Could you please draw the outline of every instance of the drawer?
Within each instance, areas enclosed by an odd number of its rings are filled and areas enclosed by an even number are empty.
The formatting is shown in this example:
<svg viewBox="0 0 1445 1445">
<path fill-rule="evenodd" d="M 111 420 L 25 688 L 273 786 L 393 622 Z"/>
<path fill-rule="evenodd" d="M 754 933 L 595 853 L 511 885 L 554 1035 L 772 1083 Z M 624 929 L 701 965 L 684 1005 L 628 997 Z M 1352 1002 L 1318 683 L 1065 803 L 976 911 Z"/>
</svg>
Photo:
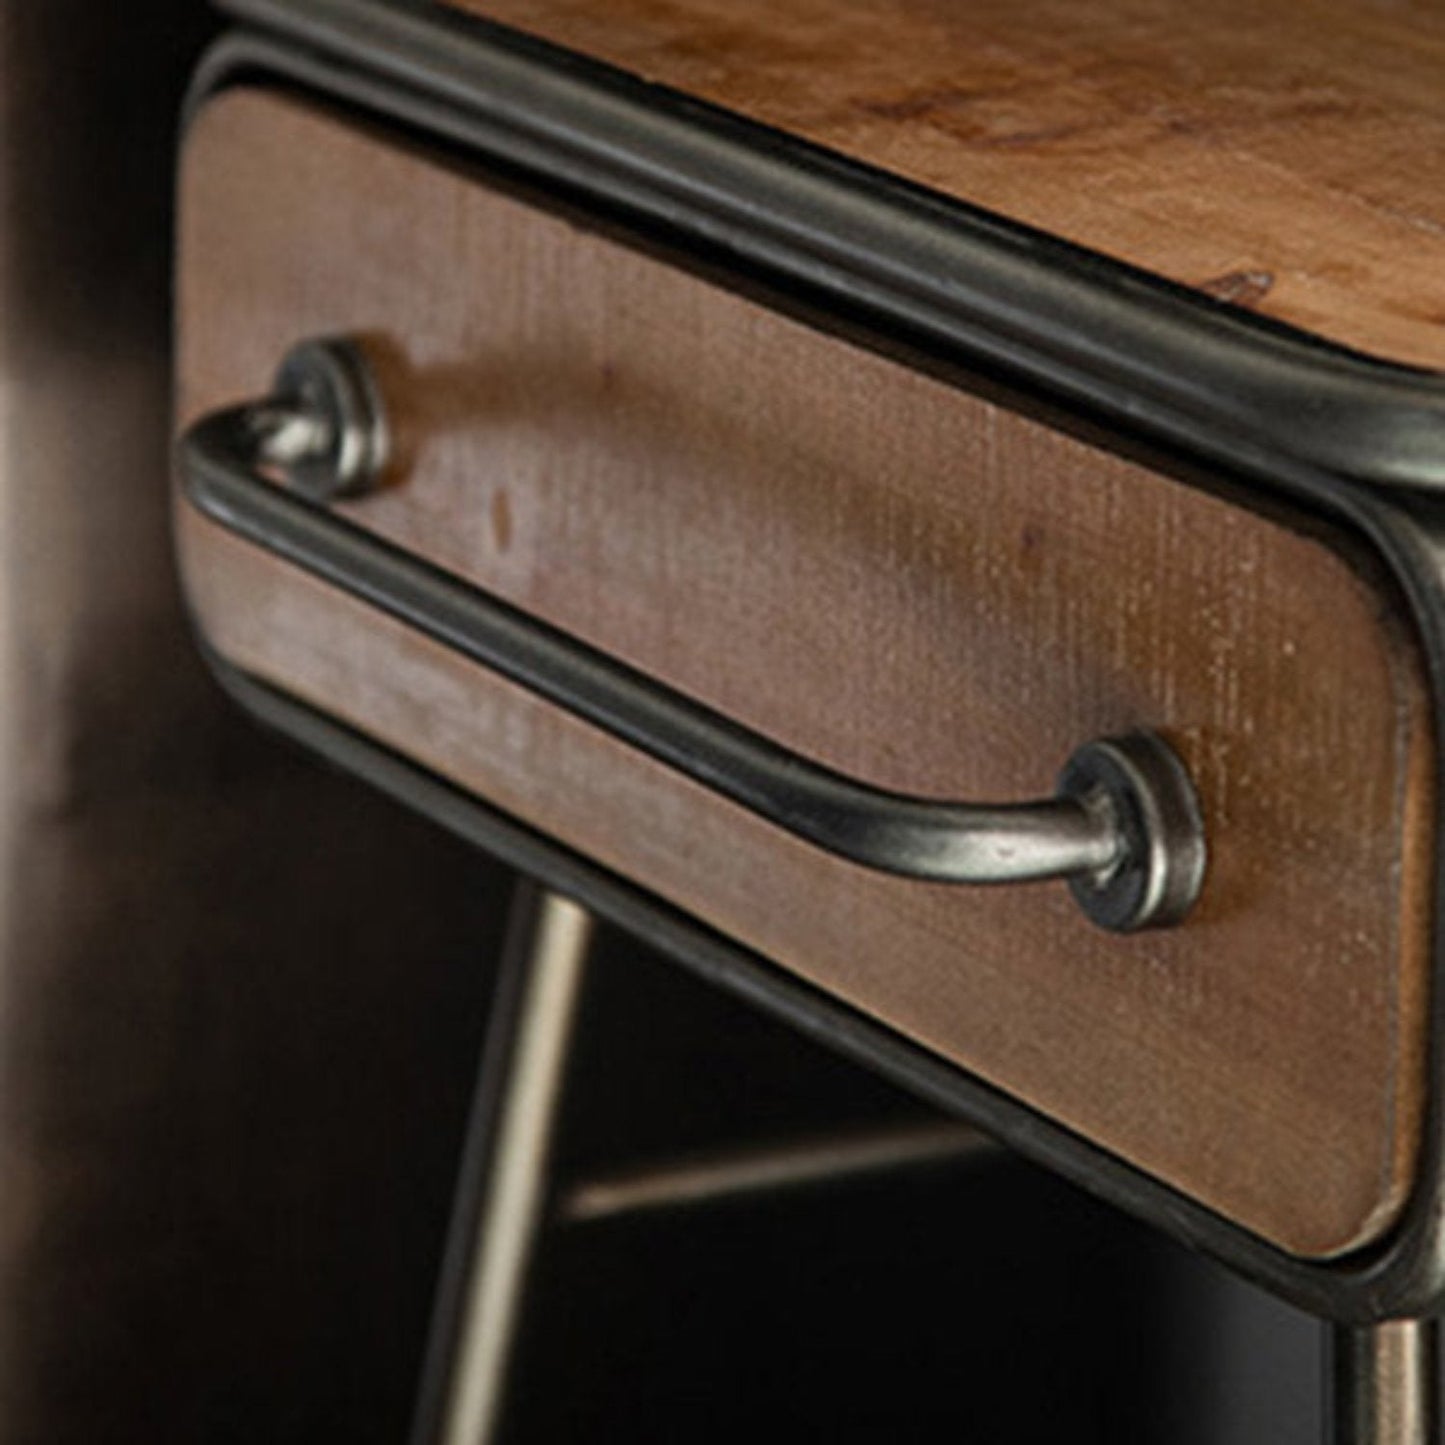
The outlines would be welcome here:
<svg viewBox="0 0 1445 1445">
<path fill-rule="evenodd" d="M 1422 1156 L 1436 754 L 1425 655 L 1386 561 L 1347 519 L 1090 418 L 997 369 L 945 357 L 702 247 L 579 208 L 576 197 L 291 93 L 240 84 L 214 93 L 194 115 L 183 156 L 178 284 L 180 423 L 266 393 L 278 359 L 306 337 L 356 337 L 388 415 L 392 459 L 380 489 L 328 509 L 358 529 L 515 608 L 796 756 L 875 789 L 927 800 L 1042 798 L 1081 742 L 1148 731 L 1167 741 L 1192 777 L 1208 835 L 1208 867 L 1200 897 L 1179 925 L 1124 934 L 1096 927 L 1057 883 L 986 889 L 888 875 L 819 848 L 181 503 L 176 514 L 185 587 L 201 634 L 226 665 L 330 715 L 596 863 L 1285 1254 L 1325 1260 L 1379 1239 L 1400 1221 Z"/>
</svg>

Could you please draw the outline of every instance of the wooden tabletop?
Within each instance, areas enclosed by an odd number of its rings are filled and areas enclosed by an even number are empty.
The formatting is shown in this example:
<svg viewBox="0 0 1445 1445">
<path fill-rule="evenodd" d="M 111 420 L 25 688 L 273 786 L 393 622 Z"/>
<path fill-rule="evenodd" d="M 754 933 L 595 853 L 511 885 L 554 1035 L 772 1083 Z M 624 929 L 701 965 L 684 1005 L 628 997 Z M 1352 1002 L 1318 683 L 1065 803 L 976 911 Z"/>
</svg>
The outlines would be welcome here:
<svg viewBox="0 0 1445 1445">
<path fill-rule="evenodd" d="M 1389 360 L 1432 368 L 1445 362 L 1445 7 L 1407 0 L 1134 0 L 1085 5 L 1073 0 L 894 0 L 885 6 L 874 0 L 447 0 L 455 8 L 503 22 L 1216 297 Z"/>
</svg>

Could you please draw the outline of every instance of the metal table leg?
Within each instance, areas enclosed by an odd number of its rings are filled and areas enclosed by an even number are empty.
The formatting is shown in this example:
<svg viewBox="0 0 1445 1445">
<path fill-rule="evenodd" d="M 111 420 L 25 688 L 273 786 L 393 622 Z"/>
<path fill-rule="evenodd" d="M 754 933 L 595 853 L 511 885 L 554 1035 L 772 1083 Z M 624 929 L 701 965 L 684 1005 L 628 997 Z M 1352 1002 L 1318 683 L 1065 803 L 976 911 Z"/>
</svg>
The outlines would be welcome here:
<svg viewBox="0 0 1445 1445">
<path fill-rule="evenodd" d="M 1393 1321 L 1364 1328 L 1335 1327 L 1331 1334 L 1330 1384 L 1333 1395 L 1333 1445 L 1435 1445 L 1440 1435 L 1440 1367 L 1438 1323 L 1433 1319 Z"/>
<path fill-rule="evenodd" d="M 591 915 L 570 900 L 523 883 L 515 904 L 501 991 L 485 1054 L 484 1070 L 470 1132 L 433 1336 L 433 1356 L 427 1361 L 413 1445 L 488 1445 L 496 1428 L 529 1265 L 545 1211 L 549 1160 L 586 959 L 595 929 Z"/>
</svg>

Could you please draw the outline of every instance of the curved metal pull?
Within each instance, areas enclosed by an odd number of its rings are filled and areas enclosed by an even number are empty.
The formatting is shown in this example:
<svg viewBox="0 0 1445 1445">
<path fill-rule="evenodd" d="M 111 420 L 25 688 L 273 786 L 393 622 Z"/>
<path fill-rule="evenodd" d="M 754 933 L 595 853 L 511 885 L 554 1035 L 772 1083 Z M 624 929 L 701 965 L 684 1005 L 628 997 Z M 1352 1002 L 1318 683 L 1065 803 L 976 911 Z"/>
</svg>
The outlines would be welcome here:
<svg viewBox="0 0 1445 1445">
<path fill-rule="evenodd" d="M 861 865 L 921 880 L 983 884 L 1065 878 L 1091 920 L 1120 932 L 1179 922 L 1197 897 L 1206 863 L 1203 823 L 1191 780 L 1175 753 L 1154 734 L 1140 733 L 1085 744 L 1069 759 L 1050 800 L 1003 805 L 938 802 L 877 789 L 816 764 L 595 649 L 325 510 L 326 501 L 367 491 L 382 476 L 388 451 L 384 412 L 360 350 L 344 339 L 309 342 L 286 358 L 270 398 L 203 418 L 181 441 L 180 462 L 186 494 L 213 521 L 504 676 L 789 832 Z"/>
</svg>

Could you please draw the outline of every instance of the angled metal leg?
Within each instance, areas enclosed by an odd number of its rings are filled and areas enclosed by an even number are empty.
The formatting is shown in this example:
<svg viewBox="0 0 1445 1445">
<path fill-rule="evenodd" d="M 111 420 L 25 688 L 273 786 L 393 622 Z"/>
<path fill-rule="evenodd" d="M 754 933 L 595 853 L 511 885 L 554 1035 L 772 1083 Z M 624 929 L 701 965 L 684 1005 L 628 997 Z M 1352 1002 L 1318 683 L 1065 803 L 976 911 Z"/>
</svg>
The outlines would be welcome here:
<svg viewBox="0 0 1445 1445">
<path fill-rule="evenodd" d="M 1362 1328 L 1335 1327 L 1331 1335 L 1332 1445 L 1436 1445 L 1440 1438 L 1440 1367 L 1438 1323 L 1433 1320 L 1399 1320 Z"/>
<path fill-rule="evenodd" d="M 546 1206 L 548 1167 L 577 1006 L 594 927 L 591 915 L 568 899 L 523 884 L 515 906 L 501 991 L 486 1049 L 478 1100 L 471 1124 L 432 1337 L 432 1354 L 426 1365 L 412 1445 L 487 1445 L 496 1429 L 526 1278 Z"/>
<path fill-rule="evenodd" d="M 730 1148 L 627 1168 L 560 1188 L 552 1158 L 565 1096 L 595 925 L 585 908 L 525 882 L 519 890 L 462 1163 L 412 1435 L 412 1445 L 489 1445 L 498 1432 L 530 1270 L 545 1229 L 651 1210 L 687 1207 L 847 1180 L 990 1153 L 993 1146 L 972 1130 L 947 1120 L 848 1130 Z"/>
<path fill-rule="evenodd" d="M 652 1211 L 668 1211 L 863 1179 L 870 1175 L 997 1155 L 998 1145 L 970 1128 L 945 1120 L 906 1126 L 883 1126 L 668 1161 L 583 1180 L 562 1192 L 556 1215 L 563 1224 L 589 1223 Z"/>
</svg>

